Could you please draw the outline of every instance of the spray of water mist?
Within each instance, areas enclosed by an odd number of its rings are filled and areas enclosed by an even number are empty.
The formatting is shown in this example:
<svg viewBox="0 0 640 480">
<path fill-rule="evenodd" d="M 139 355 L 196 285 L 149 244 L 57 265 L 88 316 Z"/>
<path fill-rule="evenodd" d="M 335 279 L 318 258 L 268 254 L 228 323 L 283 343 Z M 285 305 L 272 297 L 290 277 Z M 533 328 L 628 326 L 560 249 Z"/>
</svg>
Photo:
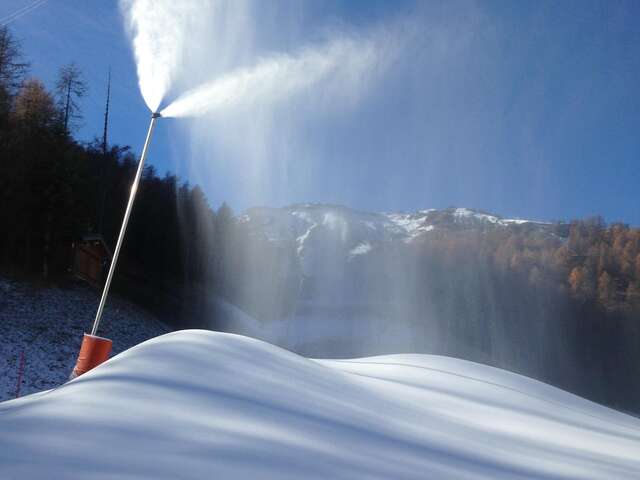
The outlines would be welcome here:
<svg viewBox="0 0 640 480">
<path fill-rule="evenodd" d="M 191 0 L 187 2 L 172 2 L 165 0 L 121 0 L 120 5 L 133 47 L 141 93 L 148 107 L 154 112 L 158 111 L 162 102 L 173 89 L 182 88 L 176 99 L 162 110 L 163 117 L 199 116 L 214 111 L 258 104 L 265 105 L 293 97 L 298 93 L 321 85 L 336 97 L 347 94 L 353 99 L 359 91 L 364 92 L 374 72 L 384 71 L 393 55 L 393 42 L 382 32 L 367 32 L 357 35 L 347 32 L 332 31 L 328 40 L 317 42 L 291 52 L 268 52 L 255 58 L 240 67 L 228 58 L 233 55 L 239 59 L 246 57 L 237 46 L 225 49 L 224 42 L 242 43 L 253 37 L 254 26 L 246 24 L 246 17 L 251 15 L 250 2 L 212 2 L 204 0 Z M 191 77 L 197 78 L 201 70 L 210 70 L 211 76 L 199 85 L 191 85 Z M 244 51 L 254 50 L 245 46 Z"/>
<path fill-rule="evenodd" d="M 86 359 L 93 355 L 84 353 L 85 348 L 92 351 L 96 348 L 96 334 L 98 330 L 125 235 L 157 119 L 161 116 L 157 111 L 164 96 L 171 85 L 172 73 L 177 66 L 183 50 L 183 41 L 186 34 L 185 27 L 199 19 L 197 14 L 208 5 L 194 0 L 183 8 L 177 9 L 175 4 L 167 2 L 153 2 L 146 0 L 122 0 L 121 6 L 125 15 L 129 20 L 128 25 L 132 35 L 141 92 L 152 114 L 143 149 L 131 187 L 129 198 L 111 262 L 90 335 L 85 335 L 82 349 L 72 375 L 82 374 L 86 369 Z M 104 360 L 108 351 L 106 346 L 100 355 L 100 361 Z M 110 341 L 103 339 L 105 344 L 110 350 Z"/>
<path fill-rule="evenodd" d="M 187 35 L 195 33 L 203 26 L 212 10 L 212 3 L 204 0 L 190 0 L 186 2 L 177 2 L 146 0 L 121 0 L 120 6 L 125 18 L 128 31 L 132 39 L 132 44 L 136 62 L 141 94 L 151 111 L 156 112 L 170 88 L 181 63 L 185 51 Z"/>
<path fill-rule="evenodd" d="M 264 168 L 277 169 L 272 147 L 277 138 L 287 138 L 280 144 L 290 146 L 300 134 L 287 123 L 285 136 L 272 135 L 272 128 L 287 121 L 288 113 L 297 109 L 295 119 L 303 115 L 317 117 L 345 111 L 374 90 L 409 41 L 412 32 L 402 28 L 407 25 L 377 26 L 363 29 L 335 28 L 310 42 L 302 41 L 302 48 L 259 48 L 249 42 L 242 48 L 224 43 L 225 39 L 211 26 L 227 23 L 237 28 L 242 41 L 253 38 L 256 25 L 246 24 L 245 2 L 224 4 L 226 9 L 217 9 L 204 2 L 181 3 L 178 7 L 166 1 L 126 0 L 121 3 L 131 36 L 137 64 L 141 92 L 150 109 L 155 112 L 167 98 L 175 98 L 160 110 L 163 117 L 192 117 L 186 124 L 194 138 L 204 131 L 207 138 L 213 130 L 219 150 L 235 149 L 237 132 L 242 132 L 238 143 L 247 155 L 243 155 L 251 164 L 244 168 L 245 183 L 254 186 L 253 178 L 263 177 Z M 319 278 L 321 282 L 315 300 L 329 298 L 329 311 L 341 311 L 344 298 L 348 287 L 341 255 L 337 254 L 324 263 Z M 260 281 L 241 281 L 237 297 L 249 305 L 259 304 L 265 293 L 265 284 L 270 280 L 260 277 Z M 260 246 L 251 246 L 241 257 L 259 261 L 265 255 Z M 359 337 L 344 340 L 363 344 L 367 342 L 366 324 L 361 323 Z M 197 169 L 212 169 L 212 164 L 201 161 L 209 155 L 191 154 L 200 161 Z M 406 303 L 401 291 L 396 298 L 398 305 Z M 321 295 L 329 283 L 331 295 Z M 295 315 L 287 321 L 287 330 L 295 319 Z M 228 23 L 219 20 L 226 15 L 231 17 Z M 231 53 L 237 54 L 237 61 L 230 61 Z M 291 295 L 300 296 L 303 289 L 297 293 L 293 287 Z M 198 184 L 207 177 L 198 174 Z M 209 52 L 202 45 L 213 45 Z M 304 161 L 304 155 L 295 155 Z"/>
<path fill-rule="evenodd" d="M 195 116 L 219 110 L 258 104 L 266 104 L 290 97 L 301 91 L 329 81 L 341 84 L 341 91 L 352 91 L 354 83 L 362 79 L 363 75 L 372 71 L 375 66 L 382 67 L 380 51 L 371 39 L 361 40 L 345 37 L 320 46 L 308 47 L 296 55 L 281 54 L 261 60 L 256 66 L 230 73 L 185 93 L 161 111 L 163 116 L 174 117 Z"/>
<path fill-rule="evenodd" d="M 251 166 L 245 170 L 248 176 L 259 176 L 267 162 L 263 161 L 272 149 L 264 143 L 273 142 L 271 128 L 276 124 L 281 125 L 287 116 L 277 116 L 280 108 L 298 108 L 304 104 L 307 113 L 317 117 L 330 112 L 340 112 L 358 104 L 389 69 L 407 36 L 399 33 L 400 29 L 381 26 L 363 29 L 331 28 L 312 41 L 294 42 L 302 47 L 279 44 L 265 48 L 257 47 L 260 25 L 250 23 L 264 18 L 257 13 L 262 7 L 256 2 L 209 2 L 199 1 L 175 3 L 164 0 L 122 0 L 121 7 L 131 38 L 136 62 L 141 93 L 149 108 L 165 117 L 192 117 L 188 124 L 192 132 L 202 128 L 210 131 L 211 122 L 225 121 L 226 127 L 219 125 L 213 128 L 221 148 L 232 148 L 235 140 L 228 127 L 242 121 L 243 145 L 252 149 Z M 237 295 L 254 305 L 264 287 L 248 281 L 239 284 L 250 285 Z M 288 145 L 297 132 L 286 128 Z M 173 97 L 173 101 L 160 110 L 160 104 Z M 248 258 L 254 258 L 253 252 L 246 252 Z M 194 120 L 205 115 L 205 120 Z M 212 45 L 209 50 L 202 45 Z"/>
<path fill-rule="evenodd" d="M 502 165 L 491 160 L 501 156 L 486 143 L 516 118 L 511 94 L 506 104 L 501 93 L 514 91 L 512 83 L 504 83 L 495 59 L 504 57 L 504 45 L 493 21 L 471 4 L 424 4 L 413 14 L 396 22 L 356 28 L 332 24 L 310 32 L 307 24 L 297 25 L 295 13 L 269 3 L 249 0 L 213 1 L 121 0 L 121 7 L 132 42 L 142 96 L 151 110 L 167 117 L 183 117 L 177 125 L 189 140 L 180 149 L 180 160 L 187 168 L 189 177 L 204 186 L 213 175 L 218 178 L 214 202 L 229 200 L 230 192 L 247 203 L 289 203 L 293 192 L 303 201 L 314 200 L 312 187 L 322 188 L 322 199 L 332 198 L 332 184 L 341 183 L 352 166 L 360 185 L 381 197 L 386 189 L 393 196 L 398 188 L 417 191 L 428 205 L 430 191 L 439 191 L 444 178 L 464 191 L 477 191 L 480 178 L 499 179 Z M 464 252 L 443 267 L 441 259 L 397 255 L 396 249 L 388 249 L 386 257 L 372 251 L 368 236 L 371 222 L 337 207 L 309 207 L 254 214 L 258 235 L 274 224 L 292 234 L 279 250 L 266 251 L 265 244 L 252 240 L 235 258 L 250 268 L 234 270 L 239 291 L 232 300 L 244 310 L 212 297 L 217 319 L 227 318 L 229 330 L 254 336 L 264 328 L 265 339 L 309 355 L 366 355 L 396 351 L 429 351 L 479 359 L 489 351 L 496 363 L 523 357 L 509 342 L 512 318 L 498 318 L 497 285 L 489 274 L 466 268 Z M 384 185 L 369 183 L 363 159 L 382 150 L 389 150 L 389 175 Z M 317 351 L 298 349 L 325 325 L 330 325 L 333 343 L 337 331 L 347 346 L 343 353 L 319 344 Z M 275 306 L 283 295 L 294 298 L 290 316 L 259 316 L 259 305 Z M 532 81 L 531 94 L 518 109 L 525 119 L 540 106 L 538 83 Z M 393 171 L 395 161 L 419 157 L 410 174 L 419 186 Z M 562 340 L 561 330 L 554 336 L 546 325 L 536 345 L 551 338 Z M 331 176 L 324 165 L 337 158 L 339 174 Z M 358 146 L 346 152 L 342 142 L 348 137 Z M 276 197 L 271 191 L 288 189 L 290 196 Z M 535 144 L 521 150 L 524 155 L 535 155 Z M 299 344 L 280 342 L 283 332 Z M 351 105 L 366 107 L 348 112 Z M 291 247 L 293 255 L 280 258 Z"/>
</svg>

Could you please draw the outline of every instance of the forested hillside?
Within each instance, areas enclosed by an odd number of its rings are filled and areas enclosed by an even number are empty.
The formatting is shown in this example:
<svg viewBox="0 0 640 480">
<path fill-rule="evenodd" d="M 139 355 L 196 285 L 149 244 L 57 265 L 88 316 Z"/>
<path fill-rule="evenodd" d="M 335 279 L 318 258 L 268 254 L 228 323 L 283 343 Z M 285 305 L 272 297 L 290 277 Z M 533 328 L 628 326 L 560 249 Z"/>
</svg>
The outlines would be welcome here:
<svg viewBox="0 0 640 480">
<path fill-rule="evenodd" d="M 29 65 L 12 33 L 4 26 L 0 31 L 0 208 L 0 265 L 5 270 L 54 280 L 65 274 L 71 265 L 72 244 L 85 234 L 102 234 L 109 245 L 114 246 L 138 158 L 128 147 L 108 144 L 105 137 L 83 144 L 74 138 L 74 130 L 82 118 L 79 100 L 89 92 L 81 73 L 75 65 L 61 66 L 58 81 L 51 92 L 39 79 L 29 76 Z M 182 294 L 179 286 L 203 279 L 206 253 L 217 251 L 205 247 L 202 239 L 214 229 L 218 232 L 232 217 L 230 209 L 223 205 L 217 215 L 210 209 L 201 190 L 182 182 L 170 173 L 160 177 L 151 165 L 145 171 L 121 259 L 121 266 L 115 287 L 150 305 L 164 293 L 164 286 L 174 296 Z M 177 308 L 180 298 L 172 298 L 171 308 Z"/>
</svg>

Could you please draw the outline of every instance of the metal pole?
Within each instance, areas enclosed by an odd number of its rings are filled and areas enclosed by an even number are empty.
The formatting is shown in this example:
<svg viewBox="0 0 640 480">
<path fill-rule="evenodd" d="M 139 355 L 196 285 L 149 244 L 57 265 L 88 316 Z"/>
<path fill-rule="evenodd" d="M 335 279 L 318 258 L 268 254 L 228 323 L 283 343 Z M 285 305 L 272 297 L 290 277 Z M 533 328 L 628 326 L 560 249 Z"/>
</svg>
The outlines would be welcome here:
<svg viewBox="0 0 640 480">
<path fill-rule="evenodd" d="M 116 265 L 120 250 L 122 245 L 128 222 L 135 198 L 145 161 L 149 145 L 155 125 L 156 119 L 160 117 L 160 113 L 153 113 L 144 145 L 134 180 L 132 184 L 130 195 L 115 249 L 103 291 L 91 332 L 91 335 L 95 335 L 99 326 L 104 307 Z"/>
</svg>

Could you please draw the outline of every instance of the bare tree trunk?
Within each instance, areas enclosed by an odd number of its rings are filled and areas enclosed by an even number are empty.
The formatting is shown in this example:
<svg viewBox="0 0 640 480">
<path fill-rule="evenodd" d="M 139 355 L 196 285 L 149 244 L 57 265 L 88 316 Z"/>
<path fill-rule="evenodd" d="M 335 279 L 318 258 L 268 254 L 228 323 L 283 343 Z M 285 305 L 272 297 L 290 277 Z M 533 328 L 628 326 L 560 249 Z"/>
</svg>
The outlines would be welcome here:
<svg viewBox="0 0 640 480">
<path fill-rule="evenodd" d="M 64 130 L 67 134 L 68 132 L 68 120 L 70 107 L 71 95 L 71 82 L 69 82 L 67 87 L 67 91 L 65 107 L 64 124 Z"/>
</svg>

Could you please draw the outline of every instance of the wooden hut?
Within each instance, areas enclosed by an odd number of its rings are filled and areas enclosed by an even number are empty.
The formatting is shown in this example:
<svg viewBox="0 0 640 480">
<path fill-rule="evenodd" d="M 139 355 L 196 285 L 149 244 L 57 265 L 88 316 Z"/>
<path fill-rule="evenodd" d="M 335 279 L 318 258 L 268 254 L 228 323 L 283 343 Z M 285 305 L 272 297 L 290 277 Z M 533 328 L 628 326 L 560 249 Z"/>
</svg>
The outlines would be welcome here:
<svg viewBox="0 0 640 480">
<path fill-rule="evenodd" d="M 85 235 L 78 241 L 73 243 L 72 271 L 75 276 L 84 280 L 95 286 L 99 286 L 103 284 L 112 255 L 102 236 L 97 234 Z"/>
</svg>

